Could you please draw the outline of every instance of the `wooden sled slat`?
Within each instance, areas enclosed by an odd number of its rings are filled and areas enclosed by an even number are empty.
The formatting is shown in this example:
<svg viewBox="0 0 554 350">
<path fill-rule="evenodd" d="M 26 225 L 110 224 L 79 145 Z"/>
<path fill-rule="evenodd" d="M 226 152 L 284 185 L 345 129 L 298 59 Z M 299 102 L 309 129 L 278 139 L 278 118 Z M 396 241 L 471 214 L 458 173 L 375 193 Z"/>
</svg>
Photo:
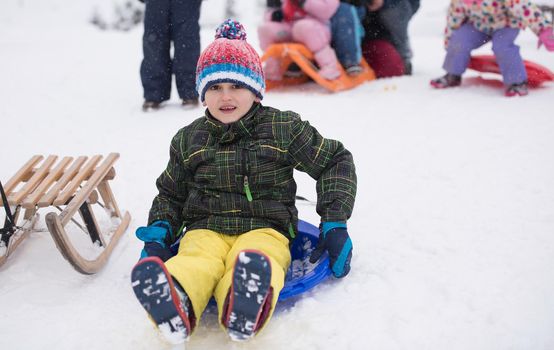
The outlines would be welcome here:
<svg viewBox="0 0 554 350">
<path fill-rule="evenodd" d="M 87 162 L 73 178 L 65 188 L 56 198 L 53 202 L 53 205 L 57 206 L 66 204 L 71 196 L 75 193 L 77 189 L 86 178 L 89 177 L 97 163 L 101 160 L 102 156 L 98 155 L 95 155 Z"/>
<path fill-rule="evenodd" d="M 84 162 L 89 158 L 85 156 L 78 157 L 57 182 L 38 202 L 37 205 L 41 207 L 51 206 L 58 195 L 65 187 L 71 180 L 79 170 Z"/>
<path fill-rule="evenodd" d="M 94 190 L 110 169 L 115 161 L 119 158 L 119 154 L 115 153 L 110 153 L 104 161 L 94 172 L 89 179 L 86 184 L 75 196 L 60 215 L 60 220 L 64 226 L 66 225 L 82 204 L 87 198 L 93 189 Z M 96 164 L 95 157 L 90 162 Z M 59 200 L 57 199 L 54 204 Z"/>
<path fill-rule="evenodd" d="M 51 167 L 57 159 L 57 156 L 51 156 L 48 156 L 41 166 L 25 184 L 19 191 L 8 196 L 8 202 L 16 203 L 20 203 L 26 195 L 35 189 L 39 184 L 47 175 Z"/>
<path fill-rule="evenodd" d="M 20 170 L 11 178 L 4 185 L 4 190 L 7 196 L 9 196 L 14 188 L 22 181 L 22 179 L 30 173 L 35 165 L 44 157 L 40 155 L 34 155 L 30 160 L 26 162 Z M 0 204 L 3 204 L 1 197 L 0 199 Z"/>
<path fill-rule="evenodd" d="M 268 58 L 273 57 L 278 58 L 281 63 L 281 70 L 283 73 L 292 62 L 296 63 L 308 77 L 298 78 L 289 78 L 285 77 L 280 81 L 276 81 L 266 80 L 266 90 L 282 86 L 301 84 L 305 82 L 310 78 L 318 84 L 331 91 L 336 92 L 351 89 L 365 82 L 376 79 L 376 74 L 363 58 L 361 62 L 362 72 L 355 76 L 349 76 L 340 64 L 337 64 L 341 74 L 336 80 L 328 80 L 319 75 L 319 70 L 313 63 L 314 57 L 311 51 L 307 49 L 304 45 L 296 43 L 284 43 L 280 44 L 275 44 L 270 46 L 262 57 L 262 62 L 265 62 Z"/>
<path fill-rule="evenodd" d="M 64 157 L 58 164 L 32 193 L 28 195 L 24 201 L 23 199 L 22 207 L 29 209 L 34 207 L 37 205 L 38 201 L 45 193 L 50 186 L 57 180 L 58 180 L 67 166 L 73 158 L 71 157 Z"/>
</svg>

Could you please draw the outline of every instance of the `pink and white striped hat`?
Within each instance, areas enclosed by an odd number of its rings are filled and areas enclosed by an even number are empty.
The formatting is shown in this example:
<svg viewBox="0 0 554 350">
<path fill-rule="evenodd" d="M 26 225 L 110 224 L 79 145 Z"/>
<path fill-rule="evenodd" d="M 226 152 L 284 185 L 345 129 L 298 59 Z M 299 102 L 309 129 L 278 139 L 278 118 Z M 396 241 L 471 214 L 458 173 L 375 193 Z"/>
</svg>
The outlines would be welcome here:
<svg viewBox="0 0 554 350">
<path fill-rule="evenodd" d="M 205 99 L 205 92 L 211 85 L 226 82 L 243 86 L 251 91 L 260 99 L 262 99 L 265 91 L 265 79 L 259 55 L 246 40 L 246 33 L 243 26 L 239 22 L 228 19 L 219 26 L 216 31 L 215 39 L 201 54 L 198 61 L 196 71 L 196 89 L 203 103 Z"/>
</svg>

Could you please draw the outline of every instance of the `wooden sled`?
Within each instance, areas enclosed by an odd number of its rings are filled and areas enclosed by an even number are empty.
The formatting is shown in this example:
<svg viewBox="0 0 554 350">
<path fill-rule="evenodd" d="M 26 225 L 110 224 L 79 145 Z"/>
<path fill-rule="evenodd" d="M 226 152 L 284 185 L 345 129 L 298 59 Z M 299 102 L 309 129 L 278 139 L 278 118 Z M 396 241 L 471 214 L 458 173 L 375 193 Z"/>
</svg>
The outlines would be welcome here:
<svg viewBox="0 0 554 350">
<path fill-rule="evenodd" d="M 84 274 L 94 274 L 103 267 L 116 244 L 130 223 L 130 214 L 126 212 L 122 214 L 116 202 L 109 183 L 115 176 L 113 165 L 119 157 L 119 153 L 111 153 L 100 163 L 102 156 L 96 155 L 90 158 L 83 156 L 77 158 L 65 157 L 56 164 L 58 157 L 51 154 L 40 164 L 44 157 L 39 155 L 34 156 L 3 186 L 8 205 L 4 205 L 4 199 L 1 203 L 6 211 L 6 218 L 0 241 L 0 267 L 33 229 L 38 217 L 38 209 L 51 206 L 60 210 L 59 215 L 52 211 L 46 215 L 45 221 L 58 249 L 75 269 Z M 101 252 L 94 258 L 89 259 L 82 254 L 72 241 L 71 237 L 66 230 L 66 225 L 72 222 L 87 234 L 94 245 L 99 247 Z M 94 211 L 94 203 L 105 209 L 111 227 L 103 232 L 98 224 Z M 74 217 L 77 212 L 80 214 L 82 224 Z M 16 207 L 12 216 L 11 207 Z M 99 202 L 99 194 L 103 202 Z M 20 217 L 23 210 L 23 218 Z"/>
<path fill-rule="evenodd" d="M 525 70 L 526 69 L 528 77 L 528 84 L 532 87 L 537 87 L 546 82 L 550 81 L 554 81 L 554 73 L 547 68 L 536 63 L 524 59 Z M 475 55 L 477 56 L 472 56 L 468 67 L 469 68 L 479 72 L 494 73 L 501 74 L 500 69 L 495 59 L 494 55 Z"/>
<path fill-rule="evenodd" d="M 331 81 L 324 78 L 319 75 L 318 69 L 314 64 L 314 58 L 313 53 L 302 44 L 294 43 L 283 43 L 281 44 L 274 44 L 269 47 L 261 58 L 264 63 L 268 58 L 273 57 L 280 59 L 281 65 L 280 64 L 281 72 L 285 72 L 289 65 L 293 62 L 297 64 L 306 75 L 298 78 L 283 77 L 283 79 L 279 81 L 266 80 L 266 89 L 269 90 L 277 87 L 284 86 L 301 84 L 310 80 L 310 78 L 320 85 L 331 91 L 335 92 L 353 88 L 367 81 L 376 79 L 375 73 L 363 58 L 361 64 L 363 69 L 361 73 L 355 76 L 351 76 L 347 75 L 344 69 L 339 65 L 341 73 L 340 77 Z"/>
</svg>

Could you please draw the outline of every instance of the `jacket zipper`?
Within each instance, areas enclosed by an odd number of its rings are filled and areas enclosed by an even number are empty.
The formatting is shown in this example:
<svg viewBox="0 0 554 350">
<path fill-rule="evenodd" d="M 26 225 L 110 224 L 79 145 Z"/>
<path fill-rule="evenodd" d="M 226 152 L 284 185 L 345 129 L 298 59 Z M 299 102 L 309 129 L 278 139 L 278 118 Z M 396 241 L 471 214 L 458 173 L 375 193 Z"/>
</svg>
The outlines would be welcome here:
<svg viewBox="0 0 554 350">
<path fill-rule="evenodd" d="M 243 186 L 245 194 L 249 203 L 250 208 L 252 213 L 253 213 L 253 206 L 252 204 L 253 198 L 249 183 L 248 175 L 249 171 L 249 151 L 248 149 L 244 149 L 242 150 L 243 154 L 243 172 L 244 176 L 243 181 Z"/>
<path fill-rule="evenodd" d="M 251 202 L 252 202 L 253 199 L 252 196 L 250 189 L 248 180 L 248 176 L 246 174 L 244 177 L 244 190 L 248 201 Z"/>
</svg>

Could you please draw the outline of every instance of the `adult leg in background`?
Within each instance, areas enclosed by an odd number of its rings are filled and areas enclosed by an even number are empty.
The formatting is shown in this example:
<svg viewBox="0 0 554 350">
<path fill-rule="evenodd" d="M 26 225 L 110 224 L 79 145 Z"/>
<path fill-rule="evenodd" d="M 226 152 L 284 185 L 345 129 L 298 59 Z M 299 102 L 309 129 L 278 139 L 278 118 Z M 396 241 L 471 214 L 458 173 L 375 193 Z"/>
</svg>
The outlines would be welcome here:
<svg viewBox="0 0 554 350">
<path fill-rule="evenodd" d="M 199 21 L 201 4 L 201 0 L 172 0 L 171 20 L 173 25 L 171 31 L 172 39 L 174 43 L 173 72 L 176 78 L 176 85 L 179 96 L 183 100 L 196 100 L 198 97 L 195 84 L 195 74 L 197 62 L 200 54 L 200 32 Z"/>
<path fill-rule="evenodd" d="M 377 15 L 380 21 L 387 30 L 390 36 L 391 41 L 399 53 L 405 65 L 405 70 L 407 74 L 411 74 L 411 61 L 413 54 L 410 43 L 408 31 L 409 22 L 417 9 L 414 9 L 410 1 L 406 0 L 402 0 L 391 6 L 380 9 L 377 13 Z"/>
<path fill-rule="evenodd" d="M 170 57 L 171 34 L 170 33 L 170 19 L 171 15 L 170 4 L 173 0 L 145 0 L 144 32 L 143 39 L 143 59 L 140 69 L 140 73 L 144 94 L 144 100 L 158 103 L 170 99 L 172 72 L 172 63 Z"/>
</svg>

